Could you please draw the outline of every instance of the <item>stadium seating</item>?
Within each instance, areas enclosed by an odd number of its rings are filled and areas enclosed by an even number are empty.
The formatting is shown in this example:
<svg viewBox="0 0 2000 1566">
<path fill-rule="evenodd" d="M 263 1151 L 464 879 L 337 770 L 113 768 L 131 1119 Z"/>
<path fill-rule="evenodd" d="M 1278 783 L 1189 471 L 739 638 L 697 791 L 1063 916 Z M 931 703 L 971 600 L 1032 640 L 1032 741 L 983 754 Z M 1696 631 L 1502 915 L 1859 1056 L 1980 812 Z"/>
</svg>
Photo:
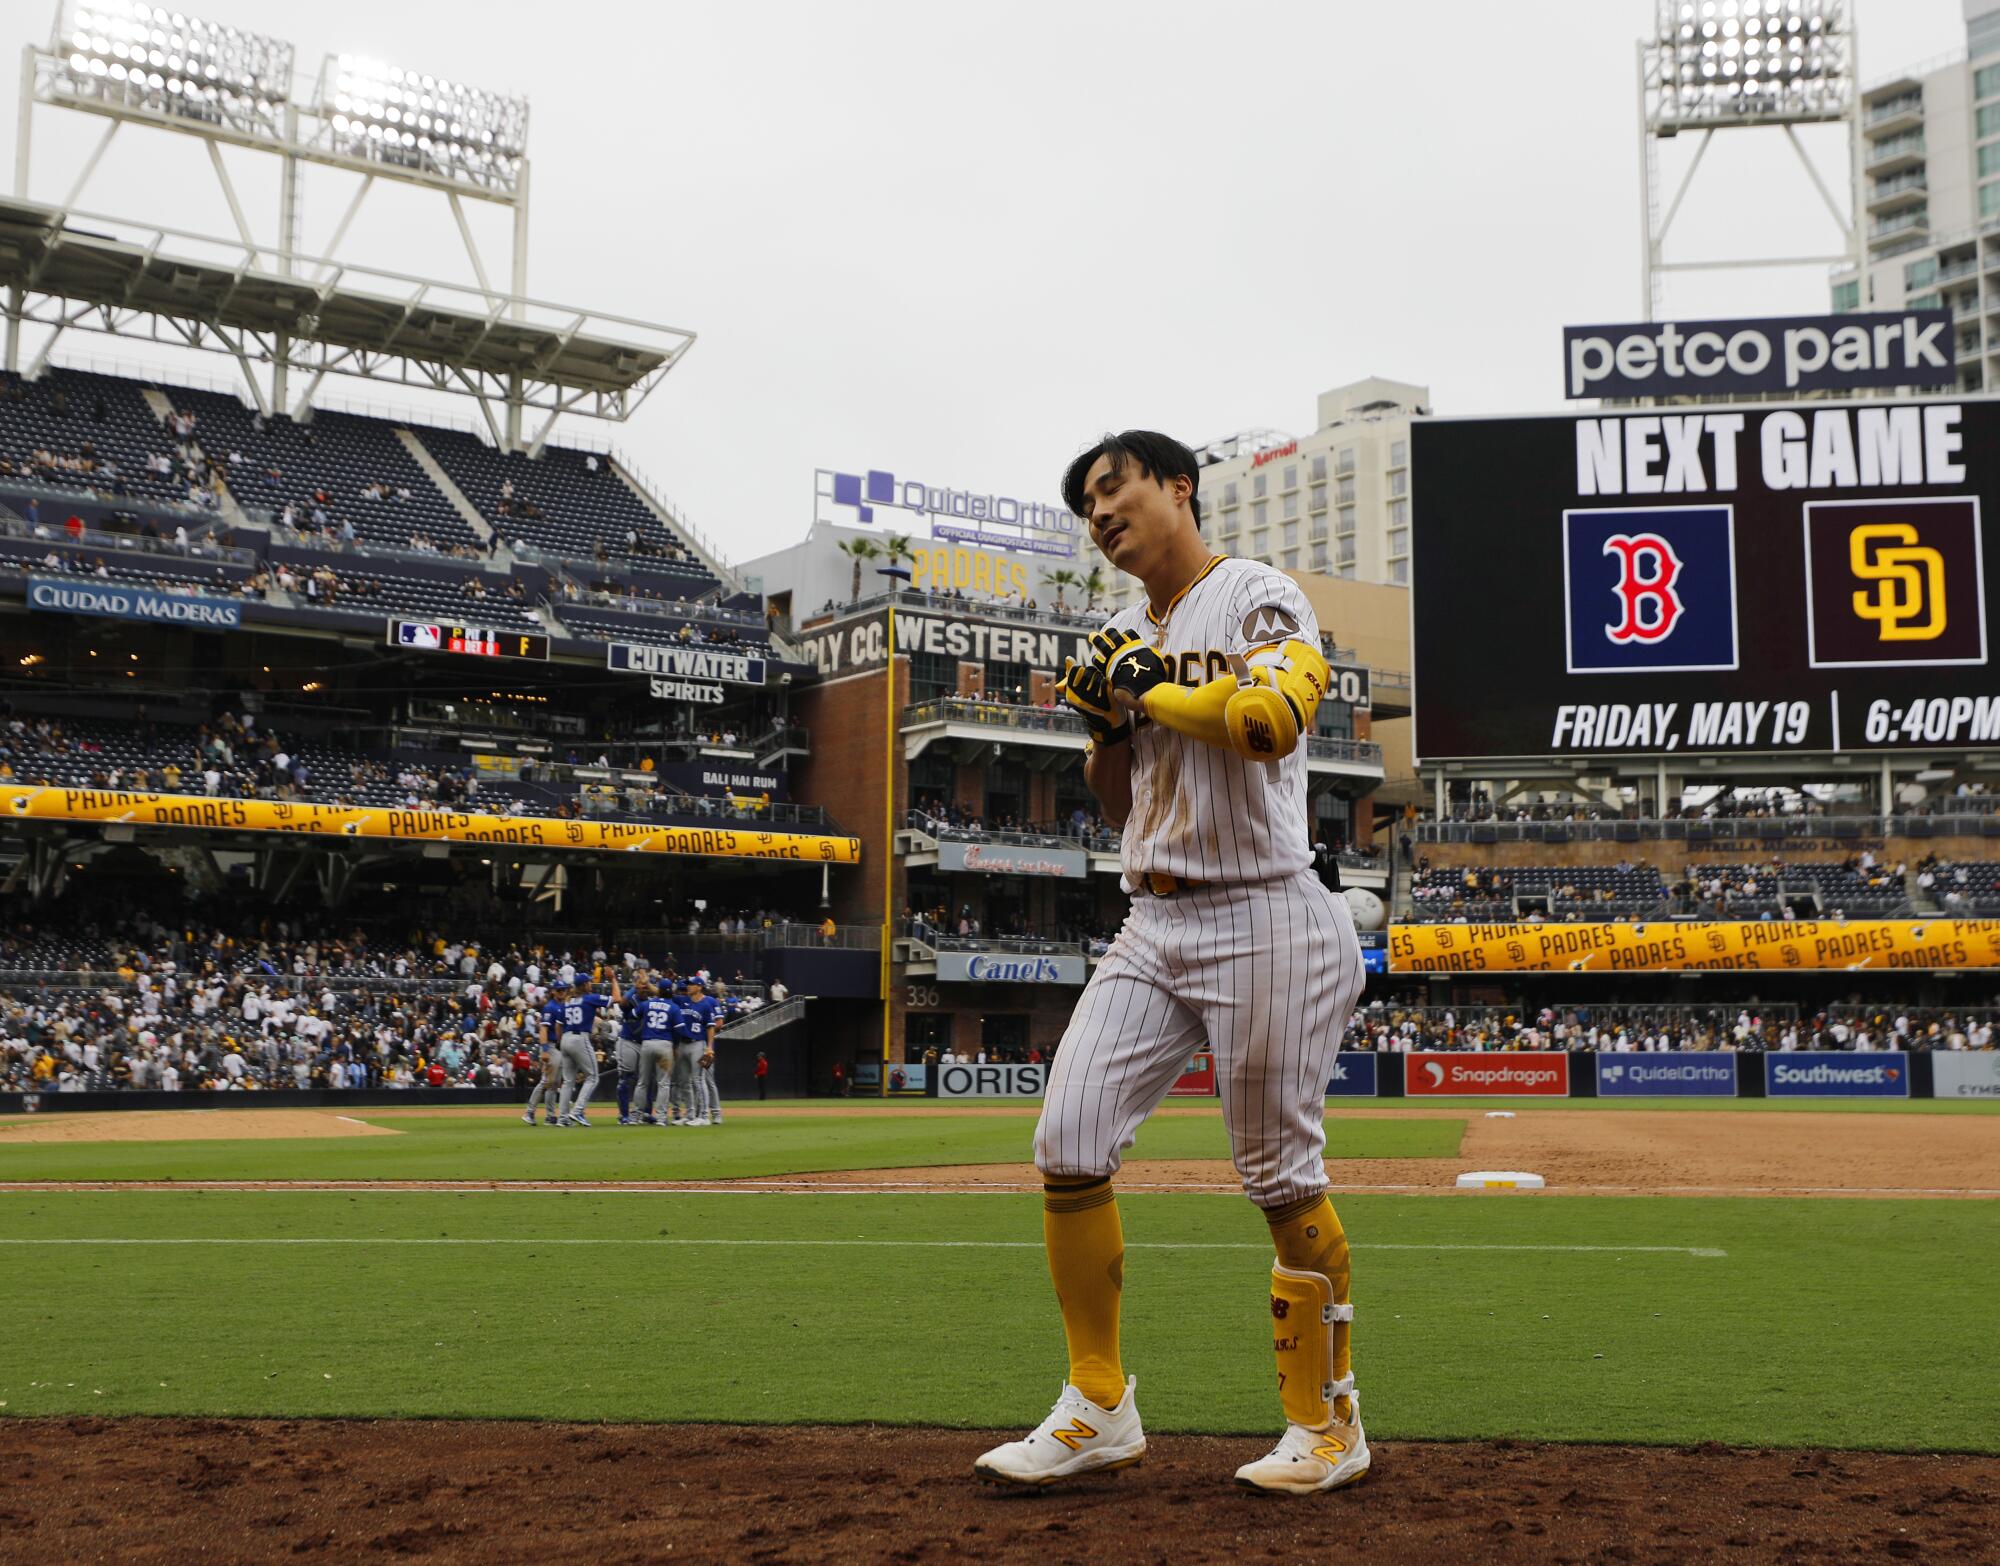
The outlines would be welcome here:
<svg viewBox="0 0 2000 1566">
<path fill-rule="evenodd" d="M 2000 864 L 1972 862 L 1940 862 L 1930 867 L 1934 879 L 1933 894 L 1942 910 L 1955 916 L 1982 917 L 2000 917 Z"/>
<path fill-rule="evenodd" d="M 511 541 L 519 539 L 546 553 L 581 561 L 605 557 L 630 560 L 686 580 L 686 595 L 691 598 L 713 589 L 717 582 L 660 520 L 656 513 L 611 470 L 608 460 L 585 452 L 551 446 L 533 461 L 519 453 L 503 454 L 471 434 L 425 427 L 416 433 L 453 482 L 496 530 Z"/>
<path fill-rule="evenodd" d="M 380 559 L 345 556 L 334 559 L 302 557 L 283 561 L 274 570 L 278 586 L 292 580 L 291 597 L 302 606 L 372 618 L 394 617 L 473 624 L 491 628 L 544 630 L 526 596 L 509 596 L 507 580 L 469 569 L 458 582 L 396 570 L 393 564 Z"/>
<path fill-rule="evenodd" d="M 174 503 L 186 503 L 188 484 L 177 458 L 170 473 L 160 474 L 148 469 L 148 458 L 175 457 L 175 440 L 144 398 L 142 386 L 132 380 L 68 370 L 52 370 L 33 382 L 9 375 L 0 379 L 0 454 L 19 475 L 42 483 Z M 87 445 L 93 454 L 93 472 L 28 466 L 33 452 L 44 449 L 59 458 L 83 457 Z"/>
<path fill-rule="evenodd" d="M 208 457 L 226 464 L 228 486 L 240 504 L 281 514 L 288 501 L 296 506 L 300 530 L 310 526 L 316 506 L 325 511 L 330 528 L 337 532 L 343 520 L 351 523 L 359 541 L 406 551 L 414 538 L 426 539 L 442 553 L 457 549 L 484 553 L 486 547 L 399 439 L 392 423 L 334 411 L 321 411 L 303 425 L 280 413 L 259 423 L 255 411 L 229 395 L 178 388 L 166 389 L 177 411 L 196 414 L 194 438 Z M 390 485 L 389 498 L 369 499 L 361 491 L 372 482 Z M 229 462 L 231 452 L 241 455 L 242 462 Z"/>
<path fill-rule="evenodd" d="M 1471 870 L 1461 867 L 1431 868 L 1419 873 L 1412 886 L 1413 916 L 1420 921 L 1458 920 L 1510 920 L 1525 914 L 1541 914 L 1558 920 L 1623 919 L 1659 916 L 1669 895 L 1657 869 L 1649 865 L 1634 866 L 1540 865 Z"/>
<path fill-rule="evenodd" d="M 1909 912 L 1907 893 L 1899 878 L 1878 871 L 1865 878 L 1853 864 L 1768 861 L 1756 864 L 1691 864 L 1687 870 L 1698 894 L 1712 911 L 1733 918 L 1817 917 L 1836 914 L 1877 917 Z M 1722 896 L 1714 894 L 1719 882 Z"/>
</svg>

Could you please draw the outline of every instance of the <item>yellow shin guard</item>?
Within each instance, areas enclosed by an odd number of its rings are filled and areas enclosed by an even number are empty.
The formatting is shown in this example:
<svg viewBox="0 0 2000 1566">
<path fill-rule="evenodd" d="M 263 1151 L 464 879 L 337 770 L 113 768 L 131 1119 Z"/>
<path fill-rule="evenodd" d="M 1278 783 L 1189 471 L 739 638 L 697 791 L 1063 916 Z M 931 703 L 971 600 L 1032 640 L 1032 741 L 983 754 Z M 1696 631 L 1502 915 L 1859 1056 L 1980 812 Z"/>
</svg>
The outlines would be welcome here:
<svg viewBox="0 0 2000 1566">
<path fill-rule="evenodd" d="M 1070 1361 L 1069 1383 L 1102 1408 L 1115 1409 L 1126 1391 L 1119 1340 L 1124 1245 L 1120 1218 L 1110 1179 L 1066 1180 L 1059 1177 L 1045 1181 L 1045 1236 L 1049 1265 L 1064 1323 Z"/>
<path fill-rule="evenodd" d="M 1288 1267 L 1281 1262 L 1272 1266 L 1271 1303 L 1280 1397 L 1288 1422 L 1321 1431 L 1346 1414 L 1353 1387 L 1352 1373 L 1335 1374 L 1337 1361 L 1346 1359 L 1344 1341 L 1352 1316 L 1352 1305 L 1335 1301 L 1333 1284 L 1324 1274 Z"/>
</svg>

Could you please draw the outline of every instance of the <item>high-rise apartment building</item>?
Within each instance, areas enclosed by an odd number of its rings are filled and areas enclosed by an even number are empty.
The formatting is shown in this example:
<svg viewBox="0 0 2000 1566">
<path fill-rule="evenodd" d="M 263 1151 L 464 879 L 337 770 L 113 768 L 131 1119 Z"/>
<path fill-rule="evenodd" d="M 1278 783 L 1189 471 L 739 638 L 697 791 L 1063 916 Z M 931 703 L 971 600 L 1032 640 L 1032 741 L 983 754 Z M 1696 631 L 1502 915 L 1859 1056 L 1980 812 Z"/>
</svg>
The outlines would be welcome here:
<svg viewBox="0 0 2000 1566">
<path fill-rule="evenodd" d="M 1862 93 L 1862 155 L 1870 297 L 1864 306 L 1854 272 L 1836 273 L 1832 291 L 1835 310 L 1948 306 L 1953 315 L 1956 385 L 1962 392 L 2000 388 L 2000 0 L 1965 0 L 1967 46 L 1963 55 L 1892 74 L 1867 86 Z"/>
<path fill-rule="evenodd" d="M 1277 567 L 1366 582 L 1405 585 L 1409 582 L 1410 510 L 1409 425 L 1413 416 L 1430 412 L 1428 387 L 1371 377 L 1320 395 L 1317 426 L 1311 435 L 1295 437 L 1272 431 L 1250 432 L 1205 446 L 1199 487 L 1204 537 L 1216 552 L 1257 558 Z M 1119 576 L 1106 599 L 1114 608 L 1133 603 L 1141 590 L 1135 580 Z"/>
</svg>

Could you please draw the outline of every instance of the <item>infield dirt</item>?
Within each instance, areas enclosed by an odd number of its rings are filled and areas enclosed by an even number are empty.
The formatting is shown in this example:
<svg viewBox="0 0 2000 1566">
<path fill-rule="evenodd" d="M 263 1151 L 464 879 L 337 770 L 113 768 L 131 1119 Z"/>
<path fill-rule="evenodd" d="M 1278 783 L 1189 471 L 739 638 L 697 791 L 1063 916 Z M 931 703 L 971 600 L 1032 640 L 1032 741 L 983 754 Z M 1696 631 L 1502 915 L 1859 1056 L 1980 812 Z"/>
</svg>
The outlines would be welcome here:
<svg viewBox="0 0 2000 1566">
<path fill-rule="evenodd" d="M 1268 1559 L 1432 1566 L 1439 1562 L 1992 1561 L 2000 1558 L 2000 1458 L 1475 1443 L 1383 1445 L 1366 1482 L 1336 1495 L 1281 1499 L 1236 1491 L 1229 1475 L 1265 1443 L 1200 1436 L 1155 1439 L 1141 1467 L 1043 1492 L 997 1492 L 973 1481 L 969 1464 L 993 1433 L 863 1427 L 596 1426 L 468 1423 L 48 1419 L 0 1422 L 0 1562 L 397 1561 L 449 1563 L 836 1562 L 1160 1563 L 1175 1566 Z"/>
</svg>

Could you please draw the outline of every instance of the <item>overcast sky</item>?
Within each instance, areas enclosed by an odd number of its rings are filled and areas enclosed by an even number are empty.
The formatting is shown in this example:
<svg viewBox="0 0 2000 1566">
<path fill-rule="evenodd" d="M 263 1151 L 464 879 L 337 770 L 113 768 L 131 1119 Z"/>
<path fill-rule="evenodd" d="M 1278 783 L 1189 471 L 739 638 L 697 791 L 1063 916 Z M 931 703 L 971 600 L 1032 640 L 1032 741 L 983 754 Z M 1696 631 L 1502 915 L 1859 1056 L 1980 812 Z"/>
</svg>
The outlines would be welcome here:
<svg viewBox="0 0 2000 1566">
<path fill-rule="evenodd" d="M 1641 287 L 1634 42 L 1652 19 L 1652 0 L 1441 0 L 1396 4 L 795 3 L 445 4 L 438 0 L 203 0 L 198 15 L 293 41 L 307 89 L 327 52 L 357 52 L 530 98 L 533 213 L 529 291 L 537 297 L 690 328 L 700 340 L 614 440 L 738 561 L 804 535 L 815 467 L 886 468 L 903 477 L 1053 502 L 1066 459 L 1106 427 L 1158 426 L 1197 444 L 1248 427 L 1311 430 L 1319 391 L 1373 373 L 1430 385 L 1439 413 L 1529 411 L 1559 404 L 1561 325 L 1638 319 Z M 1679 257 L 1838 249 L 1834 225 L 1776 132 L 1718 138 L 1669 239 Z M 232 225 L 202 147 L 191 138 L 131 132 L 114 145 L 79 206 L 220 235 Z M 465 254 L 444 204 L 376 193 L 341 254 L 406 272 L 470 280 Z M 1963 46 L 1957 0 L 1859 0 L 1864 82 Z M 1824 310 L 1824 267 L 1672 281 L 1664 313 L 1678 317 Z M 84 161 L 99 121 L 40 111 L 29 195 L 59 201 Z M 260 238 L 275 232 L 276 160 L 231 153 L 231 169 Z M 307 183 L 304 249 L 323 249 L 346 201 L 345 175 L 321 171 Z M 507 244 L 496 214 L 473 214 L 492 269 L 504 273 Z M 139 357 L 113 338 L 70 336 L 70 358 Z M 411 394 L 330 380 L 331 396 L 414 405 Z M 1847 177 L 1838 132 L 1814 141 L 1836 185 Z M 44 39 L 55 8 L 24 4 L 9 13 Z M 18 75 L 0 70 L 0 124 L 14 125 Z M 233 366 L 211 356 L 197 368 L 221 379 Z"/>
</svg>

